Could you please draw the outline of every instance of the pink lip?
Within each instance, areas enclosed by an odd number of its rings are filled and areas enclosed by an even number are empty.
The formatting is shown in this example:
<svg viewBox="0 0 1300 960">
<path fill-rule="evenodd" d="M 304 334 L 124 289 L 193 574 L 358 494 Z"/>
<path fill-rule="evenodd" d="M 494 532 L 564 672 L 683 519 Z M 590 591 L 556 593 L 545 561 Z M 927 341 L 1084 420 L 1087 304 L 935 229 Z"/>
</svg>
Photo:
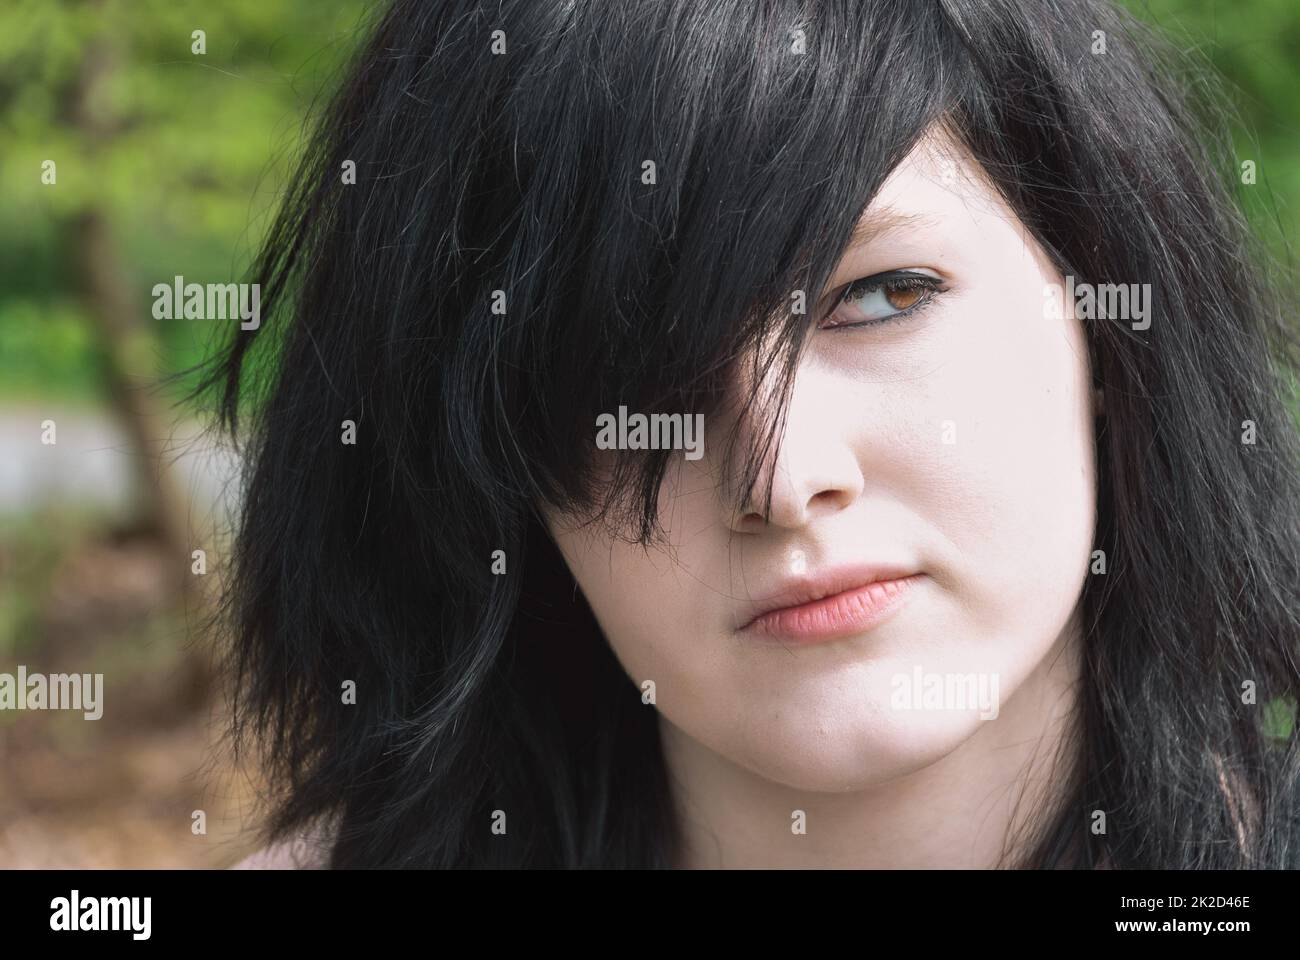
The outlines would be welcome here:
<svg viewBox="0 0 1300 960">
<path fill-rule="evenodd" d="M 910 589 L 924 575 L 894 570 L 859 571 L 829 573 L 818 578 L 793 581 L 741 628 L 744 632 L 810 643 L 860 634 L 879 624 L 900 607 Z"/>
</svg>

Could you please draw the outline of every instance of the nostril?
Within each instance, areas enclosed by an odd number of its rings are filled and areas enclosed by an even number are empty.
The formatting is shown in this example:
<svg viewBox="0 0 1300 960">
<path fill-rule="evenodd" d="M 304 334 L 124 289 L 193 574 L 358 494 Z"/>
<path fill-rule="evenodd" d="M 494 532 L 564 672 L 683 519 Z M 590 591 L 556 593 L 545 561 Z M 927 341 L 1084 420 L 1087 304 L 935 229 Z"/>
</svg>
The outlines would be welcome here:
<svg viewBox="0 0 1300 960">
<path fill-rule="evenodd" d="M 809 507 L 814 510 L 823 508 L 830 509 L 836 509 L 848 503 L 849 495 L 847 491 L 837 490 L 825 490 L 813 496 L 809 503 Z"/>
</svg>

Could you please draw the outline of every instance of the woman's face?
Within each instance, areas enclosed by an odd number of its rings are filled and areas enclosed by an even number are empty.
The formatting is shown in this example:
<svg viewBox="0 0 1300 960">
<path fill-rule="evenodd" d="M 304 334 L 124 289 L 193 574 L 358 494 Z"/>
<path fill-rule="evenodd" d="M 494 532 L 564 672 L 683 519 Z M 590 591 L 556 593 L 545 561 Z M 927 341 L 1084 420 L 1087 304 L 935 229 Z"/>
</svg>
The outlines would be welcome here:
<svg viewBox="0 0 1300 960">
<path fill-rule="evenodd" d="M 1065 281 L 962 151 L 930 139 L 895 169 L 862 220 L 872 235 L 847 251 L 826 291 L 895 270 L 908 276 L 859 286 L 809 341 L 800 362 L 774 471 L 770 518 L 754 503 L 728 503 L 718 457 L 732 419 L 706 418 L 703 459 L 677 454 L 661 491 L 661 520 L 671 548 L 646 550 L 568 516 L 548 516 L 552 532 L 621 664 L 639 689 L 650 680 L 661 717 L 703 747 L 763 777 L 795 788 L 823 791 L 857 790 L 909 773 L 942 758 L 1007 709 L 1026 679 L 1068 638 L 1092 551 L 1094 516 L 1093 401 L 1084 333 L 1072 310 L 1044 291 Z"/>
</svg>

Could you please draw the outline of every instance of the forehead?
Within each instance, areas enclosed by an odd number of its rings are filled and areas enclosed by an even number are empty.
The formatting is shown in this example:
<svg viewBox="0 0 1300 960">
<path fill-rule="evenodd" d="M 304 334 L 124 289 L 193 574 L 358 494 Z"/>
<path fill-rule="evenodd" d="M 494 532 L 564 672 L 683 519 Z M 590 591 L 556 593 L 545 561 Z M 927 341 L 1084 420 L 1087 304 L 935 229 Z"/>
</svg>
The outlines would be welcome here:
<svg viewBox="0 0 1300 960">
<path fill-rule="evenodd" d="M 827 286 L 828 290 L 863 274 L 898 267 L 903 259 L 911 265 L 938 269 L 972 264 L 1033 245 L 1033 238 L 969 150 L 939 127 L 927 133 L 892 171 L 860 217 Z"/>
<path fill-rule="evenodd" d="M 857 246 L 909 230 L 943 226 L 956 215 L 1007 218 L 1015 218 L 979 164 L 966 148 L 940 127 L 923 137 L 890 174 L 856 224 L 849 245 Z"/>
</svg>

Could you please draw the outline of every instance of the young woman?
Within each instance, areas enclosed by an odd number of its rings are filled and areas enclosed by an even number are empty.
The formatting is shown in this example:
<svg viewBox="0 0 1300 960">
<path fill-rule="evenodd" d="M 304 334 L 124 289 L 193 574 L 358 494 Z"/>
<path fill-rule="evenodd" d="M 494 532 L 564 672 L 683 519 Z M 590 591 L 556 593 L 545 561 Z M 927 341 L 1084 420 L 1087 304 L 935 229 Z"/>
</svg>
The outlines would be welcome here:
<svg viewBox="0 0 1300 960">
<path fill-rule="evenodd" d="M 235 336 L 208 379 L 248 456 L 246 499 L 228 592 L 236 742 L 257 746 L 271 778 L 265 862 L 350 866 L 1300 867 L 1300 746 L 1279 724 L 1300 688 L 1300 485 L 1290 386 L 1296 343 L 1232 197 L 1242 161 L 1204 132 L 1153 44 L 1108 4 L 1091 0 L 821 0 L 756 4 L 743 0 L 397 0 L 382 18 L 326 114 L 258 264 L 264 322 Z"/>
</svg>

